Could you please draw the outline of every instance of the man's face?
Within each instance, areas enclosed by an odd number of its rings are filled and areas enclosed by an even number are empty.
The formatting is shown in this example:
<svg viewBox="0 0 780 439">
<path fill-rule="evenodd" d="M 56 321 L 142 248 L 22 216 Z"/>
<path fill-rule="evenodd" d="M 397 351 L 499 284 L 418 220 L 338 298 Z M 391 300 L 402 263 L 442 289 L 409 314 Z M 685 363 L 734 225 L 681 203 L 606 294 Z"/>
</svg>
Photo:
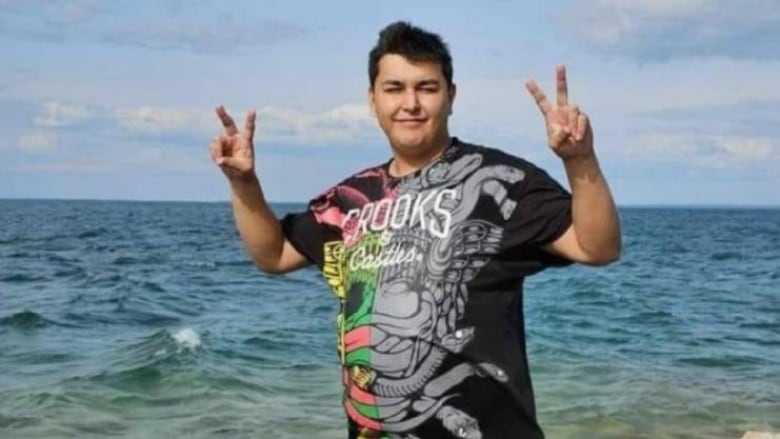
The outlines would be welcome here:
<svg viewBox="0 0 780 439">
<path fill-rule="evenodd" d="M 368 91 L 371 108 L 392 145 L 399 152 L 413 156 L 421 155 L 441 146 L 448 141 L 447 121 L 455 94 L 455 86 L 448 87 L 440 65 L 434 62 L 412 62 L 400 55 L 390 54 L 383 56 L 379 62 L 378 74 L 373 87 Z"/>
</svg>

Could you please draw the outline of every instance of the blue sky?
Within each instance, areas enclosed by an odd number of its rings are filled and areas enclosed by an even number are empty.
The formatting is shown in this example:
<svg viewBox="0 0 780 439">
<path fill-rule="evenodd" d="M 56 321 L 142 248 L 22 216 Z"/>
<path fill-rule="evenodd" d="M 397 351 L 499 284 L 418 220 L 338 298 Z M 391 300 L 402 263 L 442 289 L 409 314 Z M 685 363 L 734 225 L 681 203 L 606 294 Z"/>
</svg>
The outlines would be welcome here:
<svg viewBox="0 0 780 439">
<path fill-rule="evenodd" d="M 551 95 L 555 64 L 568 65 L 571 100 L 590 115 L 595 131 L 597 153 L 619 205 L 683 204 L 780 205 L 780 7 L 772 0 L 593 0 L 534 2 L 505 0 L 399 1 L 376 3 L 353 1 L 88 1 L 0 1 L 0 198 L 76 198 L 161 200 L 228 200 L 228 185 L 207 154 L 208 141 L 221 129 L 212 108 L 223 103 L 239 120 L 249 107 L 259 110 L 256 138 L 257 170 L 270 201 L 304 201 L 353 172 L 388 159 L 390 150 L 366 104 L 367 55 L 383 25 L 402 18 L 443 35 L 453 54 L 458 95 L 451 121 L 451 133 L 467 141 L 495 146 L 535 162 L 565 183 L 561 162 L 547 149 L 541 117 L 522 83 L 532 77 Z"/>
</svg>

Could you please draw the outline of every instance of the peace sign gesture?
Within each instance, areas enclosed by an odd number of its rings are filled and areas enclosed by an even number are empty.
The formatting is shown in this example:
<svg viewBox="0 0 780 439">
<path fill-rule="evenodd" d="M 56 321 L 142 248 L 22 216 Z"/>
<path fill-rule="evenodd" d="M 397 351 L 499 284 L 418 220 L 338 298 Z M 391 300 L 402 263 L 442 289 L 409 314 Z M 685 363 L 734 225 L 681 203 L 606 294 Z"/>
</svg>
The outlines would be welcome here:
<svg viewBox="0 0 780 439">
<path fill-rule="evenodd" d="M 556 88 L 557 94 L 556 105 L 552 105 L 536 83 L 532 79 L 526 83 L 526 87 L 535 100 L 544 118 L 548 137 L 548 143 L 552 150 L 563 160 L 593 155 L 593 134 L 588 117 L 579 111 L 579 107 L 568 104 L 568 90 L 565 66 L 561 65 L 556 68 Z"/>
<path fill-rule="evenodd" d="M 256 113 L 252 110 L 247 112 L 244 130 L 239 132 L 232 118 L 221 105 L 216 108 L 216 112 L 223 126 L 224 130 L 221 135 L 214 137 L 210 145 L 210 152 L 213 160 L 222 170 L 229 179 L 236 180 L 254 177 L 254 156 L 253 139 L 255 128 Z"/>
</svg>

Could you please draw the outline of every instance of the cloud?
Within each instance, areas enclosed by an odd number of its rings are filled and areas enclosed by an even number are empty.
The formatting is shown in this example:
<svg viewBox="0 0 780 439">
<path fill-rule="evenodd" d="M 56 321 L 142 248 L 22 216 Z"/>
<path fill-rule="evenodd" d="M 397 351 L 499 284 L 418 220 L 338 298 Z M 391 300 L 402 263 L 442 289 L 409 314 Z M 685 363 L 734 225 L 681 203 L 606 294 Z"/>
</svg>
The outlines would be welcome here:
<svg viewBox="0 0 780 439">
<path fill-rule="evenodd" d="M 710 168 L 770 171 L 780 169 L 780 127 L 775 123 L 780 115 L 780 100 L 746 101 L 735 104 L 696 109 L 670 109 L 662 111 L 640 112 L 610 122 L 610 131 L 606 141 L 612 143 L 615 148 L 609 148 L 609 154 L 630 161 L 637 160 L 652 163 L 677 163 L 694 168 Z"/>
<path fill-rule="evenodd" d="M 292 40 L 307 33 L 307 29 L 287 21 L 260 18 L 253 14 L 231 15 L 220 9 L 210 9 L 207 3 L 179 2 L 171 1 L 149 2 L 134 2 L 132 12 L 126 10 L 130 5 L 123 2 L 100 2 L 93 0 L 73 0 L 66 2 L 48 2 L 41 0 L 32 0 L 24 2 L 0 1 L 0 34 L 27 41 L 61 43 L 74 40 L 103 42 L 116 45 L 141 47 L 157 50 L 186 50 L 198 53 L 216 53 L 223 54 L 240 48 L 274 45 Z M 116 17 L 127 17 L 120 20 Z"/>
<path fill-rule="evenodd" d="M 351 144 L 376 134 L 376 123 L 365 104 L 345 104 L 320 112 L 306 112 L 284 108 L 268 106 L 257 110 L 257 135 L 265 141 L 271 141 L 301 145 L 326 145 Z M 192 108 L 168 108 L 145 106 L 143 107 L 118 109 L 114 113 L 116 122 L 124 128 L 135 133 L 154 135 L 170 133 L 185 133 L 213 136 L 220 132 L 221 126 L 212 109 Z M 239 129 L 244 129 L 244 114 L 231 112 L 233 118 Z"/>
<path fill-rule="evenodd" d="M 0 34 L 9 36 L 24 40 L 48 42 L 63 42 L 73 35 L 75 31 L 79 31 L 86 25 L 104 8 L 100 3 L 94 0 L 71 0 L 67 2 L 51 2 L 43 0 L 29 0 L 24 2 L 6 1 L 0 1 Z"/>
<path fill-rule="evenodd" d="M 118 125 L 130 131 L 145 134 L 158 134 L 168 132 L 193 131 L 199 132 L 206 126 L 215 124 L 213 118 L 207 118 L 207 113 L 204 109 L 180 108 L 165 108 L 148 106 L 133 108 L 122 108 L 114 110 L 114 117 Z"/>
<path fill-rule="evenodd" d="M 639 136 L 633 143 L 632 147 L 624 150 L 624 155 L 628 158 L 654 162 L 676 162 L 706 168 L 740 168 L 753 165 L 767 165 L 769 161 L 780 165 L 780 139 L 767 137 L 711 136 L 705 137 L 680 134 L 663 134 L 647 133 Z"/>
<path fill-rule="evenodd" d="M 770 159 L 775 160 L 780 159 L 780 141 L 776 138 L 752 138 L 730 137 L 717 137 L 713 139 L 715 148 L 733 159 L 741 162 L 746 161 L 758 161 Z"/>
<path fill-rule="evenodd" d="M 53 132 L 45 131 L 41 131 L 22 135 L 17 142 L 17 148 L 20 150 L 30 152 L 42 152 L 49 151 L 55 148 L 57 144 L 57 137 Z"/>
<path fill-rule="evenodd" d="M 638 127 L 655 132 L 668 132 L 672 131 L 692 135 L 727 137 L 733 136 L 744 137 L 767 137 L 780 138 L 780 126 L 776 123 L 780 118 L 780 98 L 769 100 L 747 100 L 733 104 L 713 106 L 702 108 L 671 108 L 663 110 L 641 112 L 637 112 L 632 115 Z"/>
<path fill-rule="evenodd" d="M 698 14 L 712 6 L 714 2 L 710 0 L 606 0 L 594 0 L 590 2 L 602 8 L 627 12 L 654 17 L 687 17 Z"/>
<path fill-rule="evenodd" d="M 257 113 L 262 127 L 257 129 L 262 132 L 264 137 L 277 142 L 316 145 L 352 144 L 376 136 L 377 128 L 376 121 L 370 113 L 366 104 L 346 104 L 321 112 L 310 113 L 272 107 L 264 107 Z"/>
<path fill-rule="evenodd" d="M 80 23 L 89 19 L 98 12 L 100 8 L 100 4 L 99 0 L 69 0 L 63 7 L 63 16 L 64 20 L 70 23 Z"/>
<path fill-rule="evenodd" d="M 121 29 L 103 32 L 100 37 L 102 41 L 120 45 L 136 46 L 158 50 L 187 50 L 199 53 L 217 53 L 222 54 L 246 47 L 274 45 L 297 38 L 306 33 L 305 29 L 288 22 L 270 20 L 241 24 L 229 17 L 218 20 L 220 26 L 215 26 L 214 21 L 199 23 L 189 20 L 171 19 L 161 22 L 139 22 Z"/>
<path fill-rule="evenodd" d="M 116 163 L 100 160 L 90 159 L 88 160 L 81 160 L 61 162 L 43 163 L 24 163 L 17 166 L 14 171 L 38 173 L 39 172 L 49 172 L 79 174 L 110 173 L 117 171 Z"/>
<path fill-rule="evenodd" d="M 34 120 L 35 125 L 43 127 L 52 128 L 68 126 L 83 120 L 90 116 L 90 112 L 87 108 L 79 106 L 66 104 L 59 102 L 52 101 L 44 103 L 41 112 Z"/>
<path fill-rule="evenodd" d="M 110 168 L 94 161 L 102 158 L 105 162 L 135 167 L 147 165 L 155 169 L 177 171 L 200 170 L 209 165 L 206 147 L 212 137 L 222 132 L 222 127 L 212 108 L 194 107 L 162 107 L 156 106 L 116 107 L 47 101 L 42 103 L 12 102 L 0 106 L 0 110 L 8 110 L 7 133 L 0 142 L 0 153 L 7 154 L 13 150 L 36 154 L 36 162 L 44 158 L 51 164 L 35 164 L 50 170 L 100 172 Z M 280 107 L 265 107 L 258 110 L 256 141 L 276 148 L 277 152 L 290 151 L 287 146 L 294 147 L 295 155 L 318 150 L 317 155 L 325 151 L 321 147 L 348 148 L 374 141 L 380 134 L 366 104 L 344 104 L 320 111 L 303 111 Z M 15 157 L 8 155 L 5 164 L 14 167 L 30 159 L 23 156 Z M 231 111 L 239 129 L 243 129 L 244 113 Z M 203 148 L 200 155 L 192 153 L 195 146 Z M 79 158 L 90 156 L 92 161 L 85 162 Z"/>
<path fill-rule="evenodd" d="M 193 154 L 192 150 L 173 143 L 153 142 L 154 143 L 123 140 L 112 141 L 112 148 L 101 148 L 91 144 L 80 146 L 80 155 L 60 151 L 56 154 L 42 155 L 37 156 L 35 161 L 23 160 L 11 164 L 10 169 L 22 172 L 50 172 L 80 174 L 95 174 L 125 171 L 138 172 L 168 172 L 183 173 L 202 172 L 213 168 L 204 147 L 200 154 Z"/>
<path fill-rule="evenodd" d="M 58 143 L 66 146 L 72 143 L 83 145 L 88 138 L 108 136 L 113 140 L 117 139 L 155 141 L 190 141 L 194 138 L 201 138 L 206 143 L 223 129 L 212 107 L 170 107 L 149 105 L 112 107 L 104 105 L 87 105 L 76 103 L 50 100 L 39 103 L 24 101 L 0 101 L 0 114 L 4 114 L 7 126 L 19 129 L 9 129 L 12 138 L 20 138 L 17 146 L 29 150 L 41 150 L 54 145 L 57 134 L 68 136 Z M 257 110 L 257 138 L 267 141 L 304 147 L 331 146 L 345 146 L 376 138 L 379 134 L 377 123 L 365 103 L 346 103 L 319 111 L 306 111 L 278 106 L 266 106 Z M 239 129 L 243 129 L 245 121 L 245 112 L 228 108 Z"/>
<path fill-rule="evenodd" d="M 567 27 L 573 28 L 578 36 L 596 50 L 648 60 L 664 60 L 681 57 L 699 57 L 720 56 L 749 59 L 780 59 L 780 9 L 773 0 L 744 0 L 737 2 L 726 0 L 586 0 L 566 15 Z"/>
<path fill-rule="evenodd" d="M 140 146 L 134 147 L 130 146 L 130 153 L 125 163 L 130 166 L 141 167 L 148 167 L 148 165 L 153 164 L 155 169 L 167 171 L 180 172 L 201 172 L 215 167 L 209 160 L 204 147 L 203 154 L 194 154 L 190 151 L 186 151 L 180 148 L 161 146 Z"/>
<path fill-rule="evenodd" d="M 766 175 L 770 176 L 780 168 L 780 140 L 776 138 L 762 137 L 715 136 L 706 137 L 666 134 L 645 134 L 634 140 L 633 147 L 623 150 L 622 156 L 627 159 L 648 162 L 681 164 L 691 168 L 709 169 L 752 170 L 753 176 Z"/>
</svg>

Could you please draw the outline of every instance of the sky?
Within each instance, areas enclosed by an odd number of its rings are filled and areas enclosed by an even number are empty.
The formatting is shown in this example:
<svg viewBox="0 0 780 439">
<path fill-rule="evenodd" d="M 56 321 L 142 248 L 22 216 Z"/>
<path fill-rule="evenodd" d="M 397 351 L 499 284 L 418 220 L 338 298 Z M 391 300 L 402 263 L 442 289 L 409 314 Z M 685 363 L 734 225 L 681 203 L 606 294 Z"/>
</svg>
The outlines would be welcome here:
<svg viewBox="0 0 780 439">
<path fill-rule="evenodd" d="M 367 105 L 367 56 L 383 26 L 401 19 L 442 35 L 451 50 L 458 93 L 450 123 L 451 134 L 469 142 L 491 146 L 528 159 L 567 185 L 562 163 L 547 146 L 542 118 L 523 84 L 532 77 L 552 96 L 556 64 L 567 65 L 570 101 L 591 117 L 599 161 L 618 205 L 780 205 L 780 3 L 773 0 L 576 0 L 554 2 L 509 0 L 394 1 L 390 2 L 271 0 L 256 1 L 138 0 L 0 1 L 0 198 L 48 198 L 228 201 L 228 183 L 208 155 L 208 142 L 222 130 L 213 108 L 222 103 L 238 121 L 250 107 L 259 112 L 255 140 L 257 172 L 268 200 L 279 202 L 303 202 L 357 171 L 390 159 L 390 149 Z"/>
</svg>

